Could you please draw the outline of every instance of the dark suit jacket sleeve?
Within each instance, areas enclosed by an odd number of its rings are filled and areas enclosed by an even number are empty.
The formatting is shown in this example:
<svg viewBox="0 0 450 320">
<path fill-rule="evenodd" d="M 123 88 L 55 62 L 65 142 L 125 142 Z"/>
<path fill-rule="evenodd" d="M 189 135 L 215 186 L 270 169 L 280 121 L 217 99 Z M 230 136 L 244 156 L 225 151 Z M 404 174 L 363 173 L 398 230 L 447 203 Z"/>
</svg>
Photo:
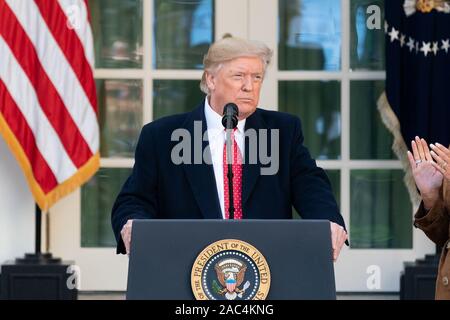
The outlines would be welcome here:
<svg viewBox="0 0 450 320">
<path fill-rule="evenodd" d="M 302 132 L 300 119 L 295 118 L 294 131 L 294 136 L 292 146 L 290 164 L 291 162 L 291 186 L 292 202 L 295 208 L 302 218 L 309 219 L 326 219 L 345 227 L 344 221 L 340 213 L 331 188 L 331 185 L 327 176 L 323 169 L 317 167 L 315 160 L 311 158 L 309 152 L 303 144 L 304 138 Z"/>
<path fill-rule="evenodd" d="M 149 124 L 142 129 L 137 146 L 135 154 L 135 162 L 131 176 L 127 179 L 114 204 L 111 217 L 113 230 L 117 241 L 117 253 L 125 253 L 125 248 L 120 233 L 123 226 L 129 219 L 149 219 L 157 217 L 157 167 L 158 167 L 154 132 Z"/>
<path fill-rule="evenodd" d="M 428 211 L 424 210 L 423 201 L 414 217 L 414 226 L 420 228 L 426 234 L 428 238 L 441 247 L 446 243 L 449 238 L 449 227 L 450 221 L 448 209 L 445 205 L 445 202 L 443 198 L 443 190 L 441 187 L 439 198 L 435 205 Z"/>
</svg>

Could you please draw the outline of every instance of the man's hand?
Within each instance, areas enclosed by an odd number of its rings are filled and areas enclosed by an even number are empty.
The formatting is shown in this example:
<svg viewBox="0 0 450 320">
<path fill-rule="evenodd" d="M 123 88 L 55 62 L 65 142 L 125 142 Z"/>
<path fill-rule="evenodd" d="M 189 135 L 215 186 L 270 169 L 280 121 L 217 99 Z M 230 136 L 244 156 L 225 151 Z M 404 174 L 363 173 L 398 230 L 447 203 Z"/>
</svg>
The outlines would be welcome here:
<svg viewBox="0 0 450 320">
<path fill-rule="evenodd" d="M 128 220 L 126 224 L 123 227 L 120 233 L 121 233 L 121 236 L 124 243 L 127 255 L 129 255 L 130 254 L 131 238 L 132 224 L 133 220 Z"/>
<path fill-rule="evenodd" d="M 333 258 L 334 262 L 336 262 L 341 250 L 341 249 L 348 237 L 347 233 L 346 232 L 343 227 L 333 222 L 330 222 L 331 230 L 332 245 L 333 253 Z"/>
<path fill-rule="evenodd" d="M 439 197 L 439 191 L 443 181 L 443 176 L 436 167 L 426 141 L 417 137 L 411 143 L 413 154 L 408 150 L 408 157 L 415 182 L 423 200 L 425 209 L 431 209 Z"/>
</svg>

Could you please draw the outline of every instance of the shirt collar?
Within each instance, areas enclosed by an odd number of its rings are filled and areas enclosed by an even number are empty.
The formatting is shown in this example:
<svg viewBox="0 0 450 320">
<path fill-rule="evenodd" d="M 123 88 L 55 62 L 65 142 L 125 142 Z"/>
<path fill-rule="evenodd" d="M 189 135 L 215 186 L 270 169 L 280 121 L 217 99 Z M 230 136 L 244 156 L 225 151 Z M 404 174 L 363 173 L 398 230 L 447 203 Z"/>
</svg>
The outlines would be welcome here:
<svg viewBox="0 0 450 320">
<path fill-rule="evenodd" d="M 224 128 L 221 121 L 222 121 L 222 117 L 218 113 L 213 110 L 209 103 L 208 98 L 207 96 L 205 99 L 205 116 L 207 124 L 207 128 L 209 133 L 213 137 L 223 132 Z M 242 134 L 244 133 L 246 119 L 242 119 L 244 120 L 239 120 L 237 126 L 237 131 Z"/>
</svg>

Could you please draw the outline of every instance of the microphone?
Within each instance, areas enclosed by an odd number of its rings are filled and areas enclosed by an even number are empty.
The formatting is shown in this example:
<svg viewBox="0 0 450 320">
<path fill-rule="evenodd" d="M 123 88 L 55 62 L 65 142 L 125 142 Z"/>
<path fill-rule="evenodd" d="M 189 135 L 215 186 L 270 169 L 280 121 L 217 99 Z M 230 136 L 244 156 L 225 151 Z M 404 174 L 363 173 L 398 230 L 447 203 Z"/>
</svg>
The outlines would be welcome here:
<svg viewBox="0 0 450 320">
<path fill-rule="evenodd" d="M 238 121 L 238 117 L 239 111 L 237 105 L 233 103 L 227 103 L 224 108 L 223 110 L 223 114 L 222 123 L 226 130 L 227 129 L 232 129 L 236 128 Z"/>
<path fill-rule="evenodd" d="M 226 149 L 227 157 L 226 157 L 228 172 L 227 174 L 229 195 L 228 199 L 224 199 L 225 201 L 229 200 L 229 219 L 234 219 L 234 210 L 235 212 L 233 197 L 233 182 L 232 159 L 232 148 L 233 142 L 231 138 L 231 133 L 234 128 L 236 128 L 238 121 L 238 117 L 239 111 L 237 105 L 233 103 L 227 103 L 224 108 L 223 114 L 222 123 L 226 130 Z"/>
</svg>

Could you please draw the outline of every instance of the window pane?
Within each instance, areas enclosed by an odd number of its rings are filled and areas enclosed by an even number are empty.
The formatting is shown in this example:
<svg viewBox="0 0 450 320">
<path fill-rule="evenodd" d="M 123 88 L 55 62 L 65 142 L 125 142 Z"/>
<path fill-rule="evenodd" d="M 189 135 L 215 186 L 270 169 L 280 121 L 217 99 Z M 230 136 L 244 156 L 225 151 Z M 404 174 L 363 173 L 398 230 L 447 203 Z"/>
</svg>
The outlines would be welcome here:
<svg viewBox="0 0 450 320">
<path fill-rule="evenodd" d="M 100 112 L 99 119 L 100 123 L 101 137 L 100 151 L 102 157 L 133 157 L 135 148 L 140 130 L 142 126 L 142 80 L 96 80 Z"/>
<path fill-rule="evenodd" d="M 154 80 L 153 105 L 153 119 L 157 119 L 166 116 L 191 111 L 196 108 L 199 104 L 204 102 L 205 95 L 199 88 L 200 80 Z"/>
<path fill-rule="evenodd" d="M 393 138 L 391 134 L 382 122 L 377 107 L 377 101 L 384 90 L 384 81 L 351 81 L 351 142 L 350 150 L 352 159 L 396 159 L 391 147 L 393 142 Z"/>
<path fill-rule="evenodd" d="M 328 177 L 330 181 L 334 196 L 339 207 L 340 207 L 340 192 L 341 194 L 340 185 L 340 171 L 338 170 L 325 170 Z M 300 217 L 297 211 L 293 208 L 292 207 L 293 213 L 293 218 L 296 219 L 300 219 Z"/>
<path fill-rule="evenodd" d="M 385 53 L 384 49 L 385 45 L 384 24 L 384 0 L 351 0 L 351 32 L 350 36 L 351 46 L 351 69 L 355 70 L 359 69 L 372 70 L 383 70 L 385 65 Z M 372 6 L 368 14 L 367 7 Z M 375 12 L 371 10 L 376 10 Z"/>
<path fill-rule="evenodd" d="M 81 188 L 81 247 L 116 247 L 116 242 L 111 225 L 111 212 L 113 204 L 123 184 L 131 173 L 131 169 L 101 168 L 92 179 Z"/>
<path fill-rule="evenodd" d="M 338 205 L 340 208 L 340 196 L 341 192 L 340 187 L 340 171 L 338 170 L 326 170 L 327 175 L 330 181 L 335 198 Z"/>
<path fill-rule="evenodd" d="M 404 173 L 402 170 L 351 170 L 351 188 L 350 243 L 352 248 L 412 248 L 412 209 L 408 193 L 403 181 Z"/>
<path fill-rule="evenodd" d="M 97 68 L 142 68 L 143 45 L 142 38 L 143 25 L 142 20 L 142 0 L 89 0 L 95 49 L 95 59 Z"/>
<path fill-rule="evenodd" d="M 341 61 L 341 1 L 335 0 L 279 0 L 279 40 L 278 49 L 280 70 L 339 70 Z"/>
<path fill-rule="evenodd" d="M 279 110 L 291 113 L 299 116 L 302 121 L 302 127 L 305 143 L 314 158 L 319 159 L 340 159 L 340 153 L 341 122 L 340 107 L 340 82 L 336 81 L 279 81 Z"/>
<path fill-rule="evenodd" d="M 213 0 L 190 0 L 178 1 L 154 0 L 154 38 L 156 42 L 153 47 L 154 56 L 153 67 L 160 69 L 201 69 L 203 64 L 203 57 L 213 40 L 214 28 L 213 26 L 214 16 Z"/>
</svg>

